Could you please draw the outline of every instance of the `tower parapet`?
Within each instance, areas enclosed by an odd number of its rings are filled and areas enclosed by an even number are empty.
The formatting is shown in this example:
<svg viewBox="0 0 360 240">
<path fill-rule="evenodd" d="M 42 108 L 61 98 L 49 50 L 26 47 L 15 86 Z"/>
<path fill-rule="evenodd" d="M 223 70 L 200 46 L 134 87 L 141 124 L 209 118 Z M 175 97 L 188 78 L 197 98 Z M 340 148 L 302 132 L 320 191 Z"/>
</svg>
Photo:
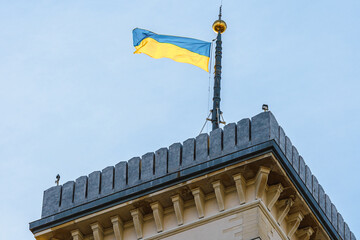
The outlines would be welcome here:
<svg viewBox="0 0 360 240">
<path fill-rule="evenodd" d="M 328 232 L 335 238 L 346 240 L 355 240 L 355 237 L 317 179 L 313 174 L 298 151 L 277 121 L 271 112 L 263 112 L 251 118 L 243 119 L 236 123 L 227 124 L 224 129 L 218 128 L 207 134 L 202 134 L 194 138 L 188 139 L 182 143 L 174 143 L 168 148 L 162 148 L 154 152 L 147 153 L 141 157 L 135 157 L 127 161 L 122 161 L 117 164 L 78 178 L 74 181 L 67 182 L 61 186 L 54 186 L 44 191 L 41 219 L 30 223 L 30 229 L 35 233 L 85 215 L 94 212 L 134 199 L 179 183 L 234 164 L 245 161 L 251 157 L 266 153 L 271 153 L 277 156 L 282 166 L 309 205 L 311 209 Z M 223 185 L 218 185 L 219 194 Z"/>
</svg>

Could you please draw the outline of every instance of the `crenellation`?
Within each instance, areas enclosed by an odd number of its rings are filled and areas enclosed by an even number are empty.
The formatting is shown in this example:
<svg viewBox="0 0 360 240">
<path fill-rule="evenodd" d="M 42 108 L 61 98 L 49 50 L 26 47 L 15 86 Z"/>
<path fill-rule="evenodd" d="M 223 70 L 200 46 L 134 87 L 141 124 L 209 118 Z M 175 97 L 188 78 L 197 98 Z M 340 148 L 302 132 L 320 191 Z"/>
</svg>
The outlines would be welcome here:
<svg viewBox="0 0 360 240">
<path fill-rule="evenodd" d="M 114 187 L 115 191 L 119 191 L 125 188 L 127 184 L 128 180 L 128 162 L 124 161 L 121 161 L 115 165 L 115 172 L 114 183 Z"/>
<path fill-rule="evenodd" d="M 350 240 L 356 240 L 356 238 L 353 232 L 350 232 Z"/>
<path fill-rule="evenodd" d="M 43 198 L 43 203 L 42 212 L 41 216 L 44 217 L 49 216 L 53 214 L 58 212 L 59 210 L 61 195 L 62 190 L 62 186 L 54 186 L 44 191 Z"/>
<path fill-rule="evenodd" d="M 62 211 L 71 207 L 72 207 L 74 198 L 74 190 L 75 182 L 73 181 L 69 181 L 64 184 L 63 184 L 62 188 L 61 201 L 60 211 Z"/>
<path fill-rule="evenodd" d="M 224 154 L 230 153 L 236 151 L 237 139 L 237 127 L 235 123 L 231 123 L 224 126 L 223 135 L 223 148 Z"/>
<path fill-rule="evenodd" d="M 331 204 L 331 220 L 332 224 L 335 228 L 336 229 L 337 229 L 338 223 L 337 224 L 338 213 L 335 205 L 333 204 Z"/>
<path fill-rule="evenodd" d="M 294 168 L 294 169 L 298 174 L 299 176 L 300 174 L 299 168 L 300 170 L 299 163 L 300 165 L 299 154 L 297 149 L 294 145 L 292 148 L 292 165 Z"/>
<path fill-rule="evenodd" d="M 278 143 L 279 143 L 279 129 L 278 131 L 279 126 L 274 116 L 271 112 L 264 112 L 252 117 L 251 122 L 251 141 L 253 145 L 257 144 L 273 139 Z"/>
<path fill-rule="evenodd" d="M 286 153 L 286 136 L 285 132 L 281 126 L 279 126 L 279 144 L 280 148 L 285 155 Z"/>
<path fill-rule="evenodd" d="M 95 199 L 99 197 L 100 189 L 101 176 L 101 172 L 99 171 L 95 171 L 88 175 L 88 191 L 87 200 L 91 200 Z"/>
<path fill-rule="evenodd" d="M 155 177 L 161 177 L 167 174 L 168 158 L 168 149 L 166 148 L 161 148 L 155 152 Z"/>
<path fill-rule="evenodd" d="M 210 147 L 209 151 L 210 159 L 216 158 L 222 155 L 223 141 L 223 129 L 222 131 L 221 127 L 210 132 Z"/>
<path fill-rule="evenodd" d="M 311 194 L 312 192 L 312 173 L 309 167 L 306 164 L 305 169 L 305 182 L 306 186 L 310 192 Z"/>
<path fill-rule="evenodd" d="M 140 179 L 143 183 L 143 181 L 147 181 L 153 179 L 154 177 L 155 159 L 155 155 L 153 152 L 149 152 L 142 156 L 141 163 L 141 171 L 140 173 L 141 177 Z"/>
<path fill-rule="evenodd" d="M 196 162 L 204 162 L 208 160 L 209 152 L 209 137 L 207 133 L 203 133 L 196 137 Z"/>
<path fill-rule="evenodd" d="M 182 168 L 192 166 L 195 162 L 195 140 L 194 138 L 190 138 L 183 142 L 182 161 L 181 169 Z"/>
<path fill-rule="evenodd" d="M 279 129 L 279 125 L 275 117 L 271 112 L 267 112 L 269 117 L 269 122 L 270 134 L 269 139 L 274 139 L 278 145 L 280 142 Z"/>
<path fill-rule="evenodd" d="M 128 185 L 131 186 L 138 184 L 140 181 L 140 167 L 141 161 L 140 157 L 132 157 L 128 162 Z"/>
<path fill-rule="evenodd" d="M 312 193 L 314 198 L 318 203 L 319 201 L 319 186 L 317 178 L 313 175 L 312 178 Z"/>
<path fill-rule="evenodd" d="M 116 169 L 112 166 L 109 166 L 109 167 L 104 168 L 101 173 L 101 185 L 100 192 L 102 196 L 108 195 L 114 192 L 114 169 Z"/>
<path fill-rule="evenodd" d="M 82 176 L 78 178 L 77 178 L 75 182 L 74 200 L 74 205 L 77 205 L 85 202 L 87 197 L 87 191 L 88 177 L 86 176 Z"/>
<path fill-rule="evenodd" d="M 326 210 L 325 207 L 326 209 L 325 203 L 326 205 L 325 201 L 326 202 L 325 196 L 325 192 L 323 188 L 319 183 L 318 185 L 318 189 L 319 187 L 318 194 L 318 200 L 319 200 L 318 202 L 320 206 L 320 208 L 323 210 L 324 214 Z"/>
<path fill-rule="evenodd" d="M 249 146 L 251 142 L 251 123 L 249 118 L 245 118 L 237 122 L 237 144 L 238 148 L 244 148 Z"/>
<path fill-rule="evenodd" d="M 344 238 L 344 220 L 341 214 L 339 212 L 337 215 L 337 230 L 339 234 L 342 238 L 343 240 Z"/>
<path fill-rule="evenodd" d="M 331 221 L 331 206 L 332 204 L 330 198 L 326 193 L 325 195 L 325 213 L 328 219 Z"/>
<path fill-rule="evenodd" d="M 303 182 L 304 184 L 306 181 L 306 165 L 304 160 L 302 156 L 299 156 L 299 175 L 301 179 Z"/>
<path fill-rule="evenodd" d="M 344 226 L 344 240 L 351 240 L 350 234 L 350 230 L 348 225 L 345 221 Z"/>
<path fill-rule="evenodd" d="M 286 136 L 285 139 L 285 153 L 286 157 L 291 164 L 292 162 L 292 150 L 293 150 L 292 148 L 293 146 L 290 139 Z"/>
<path fill-rule="evenodd" d="M 182 145 L 179 143 L 174 143 L 169 147 L 169 151 L 168 168 L 168 173 L 171 173 L 179 170 L 181 165 L 182 155 Z"/>
</svg>

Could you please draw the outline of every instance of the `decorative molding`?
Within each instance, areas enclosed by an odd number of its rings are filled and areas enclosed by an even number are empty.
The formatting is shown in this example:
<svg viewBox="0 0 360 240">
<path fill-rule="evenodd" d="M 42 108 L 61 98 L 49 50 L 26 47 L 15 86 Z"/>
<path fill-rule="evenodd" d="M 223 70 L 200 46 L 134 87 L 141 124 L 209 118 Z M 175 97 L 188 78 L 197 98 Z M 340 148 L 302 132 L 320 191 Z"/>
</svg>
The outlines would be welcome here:
<svg viewBox="0 0 360 240">
<path fill-rule="evenodd" d="M 200 187 L 198 187 L 196 188 L 191 190 L 194 197 L 196 207 L 198 215 L 199 218 L 203 218 L 205 216 L 204 195 L 204 194 Z"/>
<path fill-rule="evenodd" d="M 112 218 L 111 216 L 111 221 L 113 225 L 113 229 L 115 237 L 116 240 L 123 240 L 123 231 L 124 233 L 123 226 L 123 222 L 119 216 L 113 216 Z"/>
<path fill-rule="evenodd" d="M 284 199 L 278 202 L 277 205 L 279 206 L 280 210 L 279 209 L 280 214 L 277 220 L 277 222 L 281 225 L 282 222 L 289 212 L 291 207 L 294 203 L 294 201 L 290 198 L 286 199 Z"/>
<path fill-rule="evenodd" d="M 81 230 L 76 229 L 76 230 L 71 231 L 71 235 L 73 240 L 82 240 L 84 239 L 83 234 L 79 231 Z"/>
<path fill-rule="evenodd" d="M 135 210 L 131 210 L 130 212 L 132 216 L 135 230 L 137 238 L 138 239 L 143 238 L 143 215 L 140 209 L 133 209 Z"/>
<path fill-rule="evenodd" d="M 255 195 L 256 199 L 258 199 L 262 198 L 263 195 L 266 187 L 267 185 L 268 176 L 270 172 L 270 169 L 265 167 L 260 167 L 258 171 L 257 175 L 255 178 Z"/>
<path fill-rule="evenodd" d="M 312 235 L 314 232 L 314 230 L 310 227 L 305 227 L 307 228 L 298 229 L 295 233 L 296 237 L 297 235 L 298 240 L 309 240 Z"/>
<path fill-rule="evenodd" d="M 179 194 L 176 195 L 171 197 L 171 199 L 173 203 L 175 213 L 178 225 L 182 225 L 184 222 L 184 204 L 183 200 Z"/>
<path fill-rule="evenodd" d="M 224 211 L 225 209 L 225 194 L 224 187 L 220 180 L 218 180 L 214 182 L 213 181 L 212 185 L 214 189 L 215 194 L 218 206 L 219 211 Z"/>
<path fill-rule="evenodd" d="M 235 175 L 234 174 L 233 179 L 234 179 L 237 192 L 238 197 L 240 204 L 244 204 L 246 201 L 246 181 L 244 177 L 240 173 Z"/>
<path fill-rule="evenodd" d="M 264 206 L 261 202 L 260 200 L 255 200 L 255 201 L 237 206 L 231 209 L 228 209 L 211 216 L 198 219 L 196 222 L 187 223 L 180 226 L 179 227 L 170 229 L 166 231 L 164 231 L 153 236 L 148 237 L 143 240 L 156 240 L 165 238 L 176 234 L 182 232 L 192 229 L 210 222 L 215 221 L 222 218 L 244 211 L 249 210 L 256 207 L 260 207 L 263 213 L 265 211 Z"/>
<path fill-rule="evenodd" d="M 164 230 L 163 223 L 163 209 L 162 205 L 158 202 L 153 202 L 155 203 L 151 203 L 150 205 L 153 211 L 154 220 L 156 225 L 157 231 L 158 232 L 162 232 Z"/>
<path fill-rule="evenodd" d="M 304 217 L 304 215 L 299 211 L 295 213 L 294 213 L 289 216 L 288 217 L 287 221 L 291 224 L 291 227 L 288 233 L 288 237 L 291 238 L 298 228 L 300 224 Z"/>
<path fill-rule="evenodd" d="M 97 222 L 92 224 L 91 223 L 91 228 L 93 232 L 93 234 L 94 240 L 103 240 L 103 229 L 101 225 Z"/>
<path fill-rule="evenodd" d="M 282 193 L 284 189 L 282 185 L 281 184 L 277 184 L 269 187 L 268 192 L 268 201 L 267 208 L 271 211 L 272 208 L 275 204 L 279 198 L 281 193 Z"/>
</svg>

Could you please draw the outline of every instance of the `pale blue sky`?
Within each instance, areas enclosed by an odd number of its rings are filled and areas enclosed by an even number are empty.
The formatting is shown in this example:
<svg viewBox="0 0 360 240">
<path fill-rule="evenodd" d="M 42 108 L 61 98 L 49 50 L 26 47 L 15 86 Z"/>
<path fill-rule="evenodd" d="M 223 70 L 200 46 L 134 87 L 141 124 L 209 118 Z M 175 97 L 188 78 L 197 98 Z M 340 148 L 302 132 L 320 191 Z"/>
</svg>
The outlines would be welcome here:
<svg viewBox="0 0 360 240">
<path fill-rule="evenodd" d="M 40 218 L 43 190 L 53 186 L 56 174 L 60 174 L 62 183 L 143 154 L 197 136 L 208 112 L 208 73 L 191 65 L 177 63 L 167 59 L 156 60 L 144 55 L 133 55 L 131 30 L 136 27 L 145 28 L 158 33 L 191 37 L 209 41 L 216 36 L 210 28 L 218 13 L 219 0 L 195 1 L 153 0 L 149 1 L 49 0 L 0 0 L 0 170 L 0 213 L 0 239 L 8 239 L 15 235 L 20 239 L 33 239 L 27 223 Z M 360 145 L 360 80 L 360 0 L 334 0 L 302 1 L 277 0 L 267 1 L 259 0 L 237 1 L 224 0 L 223 17 L 229 26 L 223 37 L 223 59 L 222 108 L 226 122 L 236 122 L 242 118 L 251 117 L 260 112 L 262 103 L 267 103 L 281 125 L 333 201 L 356 236 L 360 239 L 360 232 L 358 200 L 360 196 L 359 178 L 360 158 L 357 153 Z"/>
</svg>

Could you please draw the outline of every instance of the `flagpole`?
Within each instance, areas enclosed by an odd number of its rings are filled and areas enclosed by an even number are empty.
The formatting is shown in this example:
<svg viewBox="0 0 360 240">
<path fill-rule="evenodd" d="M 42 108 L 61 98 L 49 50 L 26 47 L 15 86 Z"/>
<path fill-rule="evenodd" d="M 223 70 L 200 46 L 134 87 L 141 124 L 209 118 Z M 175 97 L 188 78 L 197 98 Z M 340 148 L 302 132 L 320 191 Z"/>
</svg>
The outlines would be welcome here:
<svg viewBox="0 0 360 240">
<path fill-rule="evenodd" d="M 222 20 L 221 21 L 222 11 L 222 6 L 220 6 L 219 15 L 219 19 L 214 22 L 212 28 L 213 26 L 213 30 L 217 33 L 215 53 L 215 65 L 214 84 L 213 107 L 212 111 L 211 109 L 212 116 L 211 120 L 212 124 L 212 130 L 219 128 L 219 123 L 225 123 L 221 121 L 220 117 L 222 113 L 220 109 L 220 105 L 221 97 L 220 99 L 221 81 L 221 71 L 222 65 L 221 67 L 222 51 L 222 43 L 221 34 L 225 31 L 227 27 L 226 23 Z"/>
</svg>

